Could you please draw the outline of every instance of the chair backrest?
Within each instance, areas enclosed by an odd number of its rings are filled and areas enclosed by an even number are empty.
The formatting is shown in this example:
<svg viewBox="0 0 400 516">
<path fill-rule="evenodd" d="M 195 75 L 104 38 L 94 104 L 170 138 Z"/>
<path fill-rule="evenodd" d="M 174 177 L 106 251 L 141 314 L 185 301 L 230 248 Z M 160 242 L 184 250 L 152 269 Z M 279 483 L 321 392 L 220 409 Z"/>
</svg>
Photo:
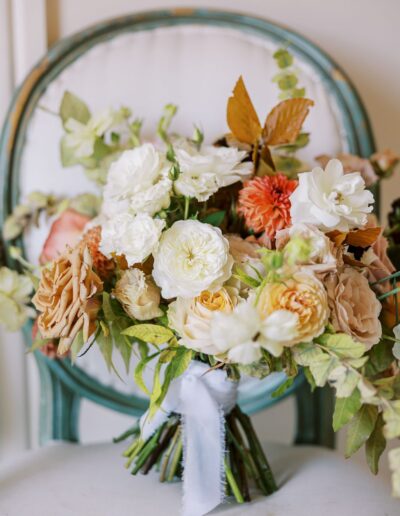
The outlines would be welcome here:
<svg viewBox="0 0 400 516">
<path fill-rule="evenodd" d="M 306 87 L 307 96 L 316 102 L 305 128 L 312 133 L 311 143 L 303 152 L 302 157 L 311 163 L 318 154 L 334 154 L 345 151 L 367 156 L 373 152 L 373 140 L 367 116 L 359 98 L 346 76 L 332 60 L 312 43 L 290 30 L 261 19 L 225 12 L 186 9 L 182 10 L 148 12 L 111 20 L 97 25 L 64 40 L 55 45 L 30 73 L 15 95 L 3 130 L 0 153 L 2 199 L 0 217 L 2 223 L 19 199 L 38 189 L 57 194 L 78 194 L 95 189 L 79 169 L 62 169 L 59 157 L 59 142 L 63 131 L 59 120 L 47 111 L 57 111 L 64 91 L 68 89 L 86 101 L 94 112 L 110 106 L 126 105 L 133 108 L 135 115 L 145 118 L 144 135 L 152 135 L 163 106 L 170 101 L 179 105 L 179 113 L 174 126 L 178 132 L 191 133 L 193 122 L 206 129 L 206 140 L 211 141 L 225 133 L 225 108 L 227 99 L 237 78 L 243 75 L 258 112 L 263 117 L 277 101 L 278 89 L 270 79 L 277 72 L 272 54 L 279 46 L 288 44 L 296 59 L 300 84 Z M 100 357 L 91 351 L 74 367 L 67 361 L 49 360 L 36 351 L 42 386 L 42 438 L 77 439 L 77 416 L 80 396 L 122 412 L 137 415 L 145 410 L 148 401 L 138 395 L 130 378 L 124 384 L 116 377 L 109 375 Z M 241 392 L 241 404 L 246 411 L 255 412 L 277 401 L 270 395 L 283 379 L 280 374 L 262 381 L 246 381 Z M 31 231 L 19 244 L 24 246 L 28 259 L 37 261 L 48 227 Z M 287 393 L 303 388 L 301 377 Z M 319 441 L 314 437 L 299 437 L 298 441 Z M 27 345 L 31 342 L 29 327 L 25 329 Z"/>
</svg>

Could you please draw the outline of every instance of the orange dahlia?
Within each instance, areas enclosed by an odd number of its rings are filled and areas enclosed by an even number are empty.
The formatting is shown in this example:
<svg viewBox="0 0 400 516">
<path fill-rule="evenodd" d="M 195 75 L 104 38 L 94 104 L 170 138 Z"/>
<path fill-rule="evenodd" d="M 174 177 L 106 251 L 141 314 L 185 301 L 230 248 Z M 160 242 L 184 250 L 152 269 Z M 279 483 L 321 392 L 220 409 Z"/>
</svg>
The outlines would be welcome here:
<svg viewBox="0 0 400 516">
<path fill-rule="evenodd" d="M 290 211 L 291 204 L 289 198 L 291 194 L 297 186 L 297 180 L 291 180 L 282 174 L 271 176 L 257 177 L 244 183 L 244 187 L 239 191 L 238 209 L 238 213 L 242 214 L 245 220 L 247 227 L 257 233 L 264 232 L 270 238 L 274 238 L 276 232 L 288 226 L 291 222 Z"/>
<path fill-rule="evenodd" d="M 93 261 L 93 265 L 96 270 L 98 274 L 103 280 L 108 278 L 115 269 L 115 263 L 111 260 L 101 253 L 99 249 L 101 240 L 101 226 L 95 226 L 87 231 L 83 236 L 82 241 L 89 249 Z"/>
</svg>

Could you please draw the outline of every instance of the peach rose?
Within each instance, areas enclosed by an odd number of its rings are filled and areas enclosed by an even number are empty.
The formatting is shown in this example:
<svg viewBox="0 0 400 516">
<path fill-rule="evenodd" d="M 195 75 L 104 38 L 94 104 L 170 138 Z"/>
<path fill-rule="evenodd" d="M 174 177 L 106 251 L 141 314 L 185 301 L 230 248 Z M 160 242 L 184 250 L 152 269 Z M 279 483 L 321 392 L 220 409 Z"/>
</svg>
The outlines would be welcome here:
<svg viewBox="0 0 400 516">
<path fill-rule="evenodd" d="M 86 224 L 90 221 L 90 217 L 83 215 L 72 209 L 67 209 L 53 222 L 48 236 L 43 247 L 43 249 L 39 259 L 40 264 L 42 265 L 59 257 L 65 251 L 67 246 L 73 247 L 79 242 Z"/>
<path fill-rule="evenodd" d="M 379 320 L 381 305 L 376 296 L 370 287 L 367 278 L 354 268 L 345 266 L 339 273 L 331 273 L 326 277 L 325 282 L 328 294 L 328 302 L 331 313 L 331 321 L 336 331 L 343 332 L 349 335 L 359 342 L 364 343 L 367 349 L 378 343 L 382 334 L 381 324 Z"/>
<path fill-rule="evenodd" d="M 268 283 L 261 292 L 257 305 L 257 309 L 263 320 L 275 311 L 284 310 L 294 313 L 298 316 L 297 330 L 291 342 L 285 345 L 294 345 L 301 342 L 308 342 L 322 334 L 328 321 L 328 313 L 329 315 L 327 295 L 323 284 L 315 275 L 308 271 L 302 270 L 295 273 L 285 281 L 277 283 Z"/>
</svg>

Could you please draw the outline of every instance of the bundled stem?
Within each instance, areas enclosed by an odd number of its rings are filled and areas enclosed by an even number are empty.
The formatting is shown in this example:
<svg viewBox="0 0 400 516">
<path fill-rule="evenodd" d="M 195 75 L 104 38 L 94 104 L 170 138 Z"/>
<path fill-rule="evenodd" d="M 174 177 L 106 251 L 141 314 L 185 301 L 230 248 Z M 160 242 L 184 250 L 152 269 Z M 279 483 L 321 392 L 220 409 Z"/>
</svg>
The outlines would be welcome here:
<svg viewBox="0 0 400 516">
<path fill-rule="evenodd" d="M 225 426 L 226 430 L 226 454 L 224 465 L 226 478 L 227 494 L 233 495 L 238 503 L 250 502 L 250 485 L 254 482 L 264 495 L 269 495 L 278 489 L 270 466 L 249 417 L 236 406 L 226 418 Z M 139 472 L 146 474 L 154 468 L 160 473 L 160 482 L 169 482 L 181 477 L 183 469 L 181 464 L 183 452 L 182 428 L 180 416 L 173 413 L 169 418 L 150 438 L 145 441 L 141 438 L 137 427 L 133 427 L 116 439 L 117 442 L 127 437 L 134 437 L 133 441 L 124 453 L 127 460 L 126 467 L 131 468 L 131 472 L 134 476 Z"/>
</svg>

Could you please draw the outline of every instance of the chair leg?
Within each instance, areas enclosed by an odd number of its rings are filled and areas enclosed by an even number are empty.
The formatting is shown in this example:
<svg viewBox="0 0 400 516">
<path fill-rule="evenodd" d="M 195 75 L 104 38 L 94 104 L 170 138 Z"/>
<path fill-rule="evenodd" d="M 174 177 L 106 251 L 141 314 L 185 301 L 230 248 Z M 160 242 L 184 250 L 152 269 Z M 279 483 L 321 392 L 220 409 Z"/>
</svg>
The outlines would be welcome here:
<svg viewBox="0 0 400 516">
<path fill-rule="evenodd" d="M 44 363 L 48 360 L 44 357 L 37 357 L 37 361 L 39 369 L 41 389 L 40 400 L 40 444 L 44 444 L 48 441 L 53 440 L 61 440 L 75 442 L 79 441 L 78 428 L 80 401 L 80 396 L 74 392 L 61 381 L 52 371 L 48 364 Z"/>
<path fill-rule="evenodd" d="M 318 388 L 312 393 L 309 384 L 305 381 L 296 392 L 297 422 L 297 432 L 295 444 L 318 445 L 334 449 L 335 445 L 335 434 L 332 427 L 332 418 L 334 407 L 334 397 L 332 389 L 327 386 L 323 388 Z"/>
</svg>

